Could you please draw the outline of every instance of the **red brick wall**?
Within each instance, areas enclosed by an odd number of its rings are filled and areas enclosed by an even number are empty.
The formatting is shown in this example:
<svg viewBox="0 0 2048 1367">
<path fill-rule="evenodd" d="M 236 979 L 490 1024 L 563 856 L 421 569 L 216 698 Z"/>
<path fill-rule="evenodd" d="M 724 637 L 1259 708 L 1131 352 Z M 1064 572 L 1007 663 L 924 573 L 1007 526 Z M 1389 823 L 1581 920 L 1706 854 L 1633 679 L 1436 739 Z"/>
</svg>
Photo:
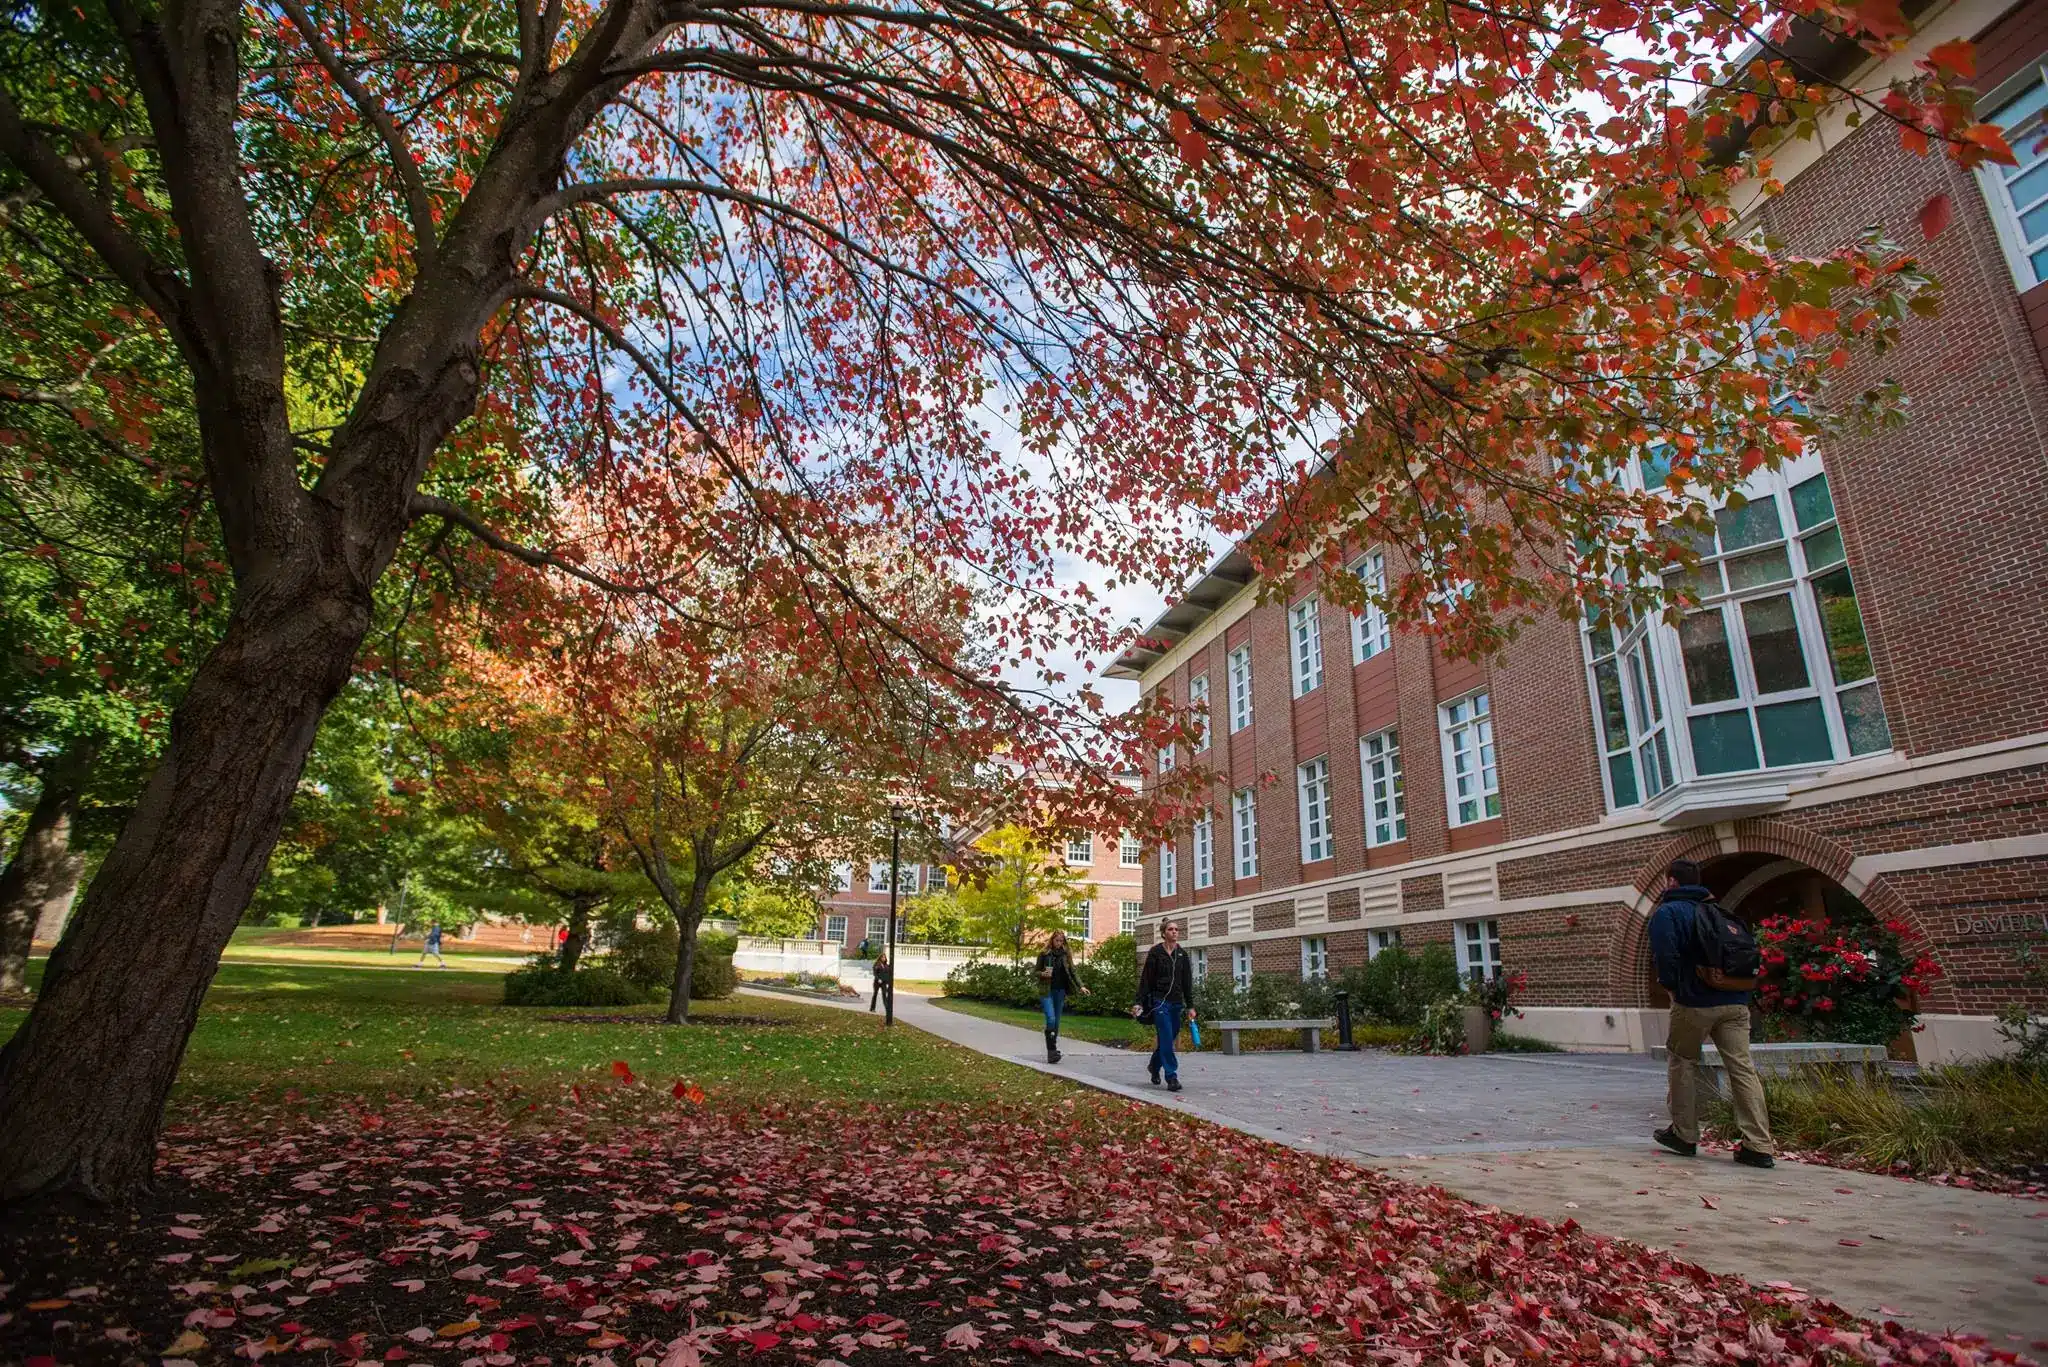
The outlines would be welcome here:
<svg viewBox="0 0 2048 1367">
<path fill-rule="evenodd" d="M 1933 1009 L 1986 1014 L 2015 999 L 2025 999 L 2038 1009 L 2048 1009 L 2048 991 L 2025 989 L 2021 961 L 2023 949 L 2039 960 L 2048 959 L 2048 858 L 2031 858 L 1883 875 L 1879 882 L 1911 906 L 1947 976 L 1926 1003 Z"/>
<path fill-rule="evenodd" d="M 1977 182 L 1946 158 L 1914 156 L 1874 120 L 1800 175 L 1760 218 L 1796 250 L 1818 251 L 1855 239 L 1866 224 L 1879 223 L 1943 283 L 1941 317 L 1908 321 L 1900 347 L 1882 358 L 1859 357 L 1841 378 L 1840 393 L 1853 394 L 1888 377 L 1901 380 L 1912 403 L 1911 420 L 1898 430 L 1831 438 L 1823 450 L 1895 744 L 1912 754 L 1935 753 L 2048 729 L 2048 622 L 2039 585 L 2048 581 L 2048 538 L 2040 535 L 2040 510 L 2048 505 L 2048 383 Z M 1950 196 L 1954 221 L 1933 243 L 1923 241 L 1916 222 L 1922 206 L 1937 193 Z"/>
<path fill-rule="evenodd" d="M 1441 874 L 1433 873 L 1401 880 L 1400 908 L 1406 915 L 1441 911 L 1445 904 L 1443 880 Z"/>
</svg>

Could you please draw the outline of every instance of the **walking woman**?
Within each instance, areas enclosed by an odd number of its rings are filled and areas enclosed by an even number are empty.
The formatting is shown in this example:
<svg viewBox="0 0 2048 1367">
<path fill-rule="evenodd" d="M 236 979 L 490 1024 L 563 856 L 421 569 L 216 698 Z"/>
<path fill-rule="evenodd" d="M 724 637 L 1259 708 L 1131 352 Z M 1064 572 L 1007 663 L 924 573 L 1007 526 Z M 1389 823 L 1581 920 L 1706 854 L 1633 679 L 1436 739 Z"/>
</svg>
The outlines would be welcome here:
<svg viewBox="0 0 2048 1367">
<path fill-rule="evenodd" d="M 1054 930 L 1046 948 L 1036 959 L 1036 973 L 1040 989 L 1048 1063 L 1058 1064 L 1063 1056 L 1056 1045 L 1065 1004 L 1070 993 L 1089 994 L 1089 990 L 1074 974 L 1066 933 L 1062 930 Z"/>
<path fill-rule="evenodd" d="M 1149 949 L 1141 971 L 1138 1003 L 1133 1006 L 1132 1015 L 1141 1020 L 1149 1017 L 1155 1028 L 1156 1047 L 1147 1064 L 1152 1085 L 1158 1085 L 1163 1071 L 1167 1089 L 1172 1092 L 1182 1091 L 1174 1042 L 1183 1021 L 1195 1021 L 1192 959 L 1180 944 L 1182 926 L 1169 920 L 1160 927 L 1161 940 Z"/>
</svg>

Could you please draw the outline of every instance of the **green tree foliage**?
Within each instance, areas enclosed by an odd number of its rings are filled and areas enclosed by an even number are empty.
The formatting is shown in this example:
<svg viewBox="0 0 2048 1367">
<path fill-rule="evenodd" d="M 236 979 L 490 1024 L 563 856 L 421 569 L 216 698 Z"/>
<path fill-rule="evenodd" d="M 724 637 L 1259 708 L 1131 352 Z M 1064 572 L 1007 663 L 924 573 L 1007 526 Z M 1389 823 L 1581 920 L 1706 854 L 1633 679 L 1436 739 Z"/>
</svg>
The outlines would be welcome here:
<svg viewBox="0 0 2048 1367">
<path fill-rule="evenodd" d="M 970 942 L 1008 948 L 1014 961 L 1022 958 L 1027 944 L 1036 944 L 1055 930 L 1065 930 L 1069 916 L 1077 914 L 1081 903 L 1096 897 L 1096 886 L 1083 880 L 1043 838 L 1019 825 L 999 827 L 972 842 L 973 862 L 948 871 L 961 914 L 961 927 Z"/>
</svg>

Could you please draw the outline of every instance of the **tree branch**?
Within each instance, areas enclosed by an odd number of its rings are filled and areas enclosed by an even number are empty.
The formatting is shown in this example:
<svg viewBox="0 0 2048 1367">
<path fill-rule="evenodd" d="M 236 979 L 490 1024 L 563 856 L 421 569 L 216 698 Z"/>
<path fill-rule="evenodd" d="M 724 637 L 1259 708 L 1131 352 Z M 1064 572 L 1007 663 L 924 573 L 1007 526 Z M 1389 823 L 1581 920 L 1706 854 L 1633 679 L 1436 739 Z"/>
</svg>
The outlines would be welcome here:
<svg viewBox="0 0 2048 1367">
<path fill-rule="evenodd" d="M 185 344 L 190 340 L 186 312 L 188 296 L 185 284 L 174 271 L 160 261 L 115 219 L 79 175 L 22 121 L 18 108 L 7 94 L 0 91 L 0 155 L 14 164 L 148 308 Z"/>
<path fill-rule="evenodd" d="M 408 503 L 408 519 L 434 516 L 461 527 L 486 546 L 536 568 L 552 568 L 612 593 L 637 594 L 652 592 L 648 588 L 624 584 L 594 573 L 555 554 L 515 542 L 496 531 L 467 510 L 442 497 L 414 493 Z"/>
<path fill-rule="evenodd" d="M 350 73 L 342 59 L 315 24 L 299 0 L 277 0 L 323 66 L 346 93 L 364 119 L 373 126 L 385 144 L 394 173 L 403 189 L 416 241 L 416 252 L 422 273 L 432 265 L 439 250 L 429 191 L 404 137 L 384 105 Z"/>
</svg>

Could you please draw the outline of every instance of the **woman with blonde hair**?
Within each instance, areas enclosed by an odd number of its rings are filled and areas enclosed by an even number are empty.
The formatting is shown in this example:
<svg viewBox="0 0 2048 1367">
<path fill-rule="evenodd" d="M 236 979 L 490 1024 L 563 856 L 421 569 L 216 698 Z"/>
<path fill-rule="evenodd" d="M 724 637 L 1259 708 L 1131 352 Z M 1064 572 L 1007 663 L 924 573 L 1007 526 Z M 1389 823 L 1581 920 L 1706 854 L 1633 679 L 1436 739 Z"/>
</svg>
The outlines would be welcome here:
<svg viewBox="0 0 2048 1367">
<path fill-rule="evenodd" d="M 1065 930 L 1055 930 L 1036 962 L 1036 974 L 1039 985 L 1048 1063 L 1058 1064 L 1063 1056 L 1057 1046 L 1060 1024 L 1067 998 L 1073 991 L 1088 996 L 1089 990 L 1075 975 Z"/>
</svg>

